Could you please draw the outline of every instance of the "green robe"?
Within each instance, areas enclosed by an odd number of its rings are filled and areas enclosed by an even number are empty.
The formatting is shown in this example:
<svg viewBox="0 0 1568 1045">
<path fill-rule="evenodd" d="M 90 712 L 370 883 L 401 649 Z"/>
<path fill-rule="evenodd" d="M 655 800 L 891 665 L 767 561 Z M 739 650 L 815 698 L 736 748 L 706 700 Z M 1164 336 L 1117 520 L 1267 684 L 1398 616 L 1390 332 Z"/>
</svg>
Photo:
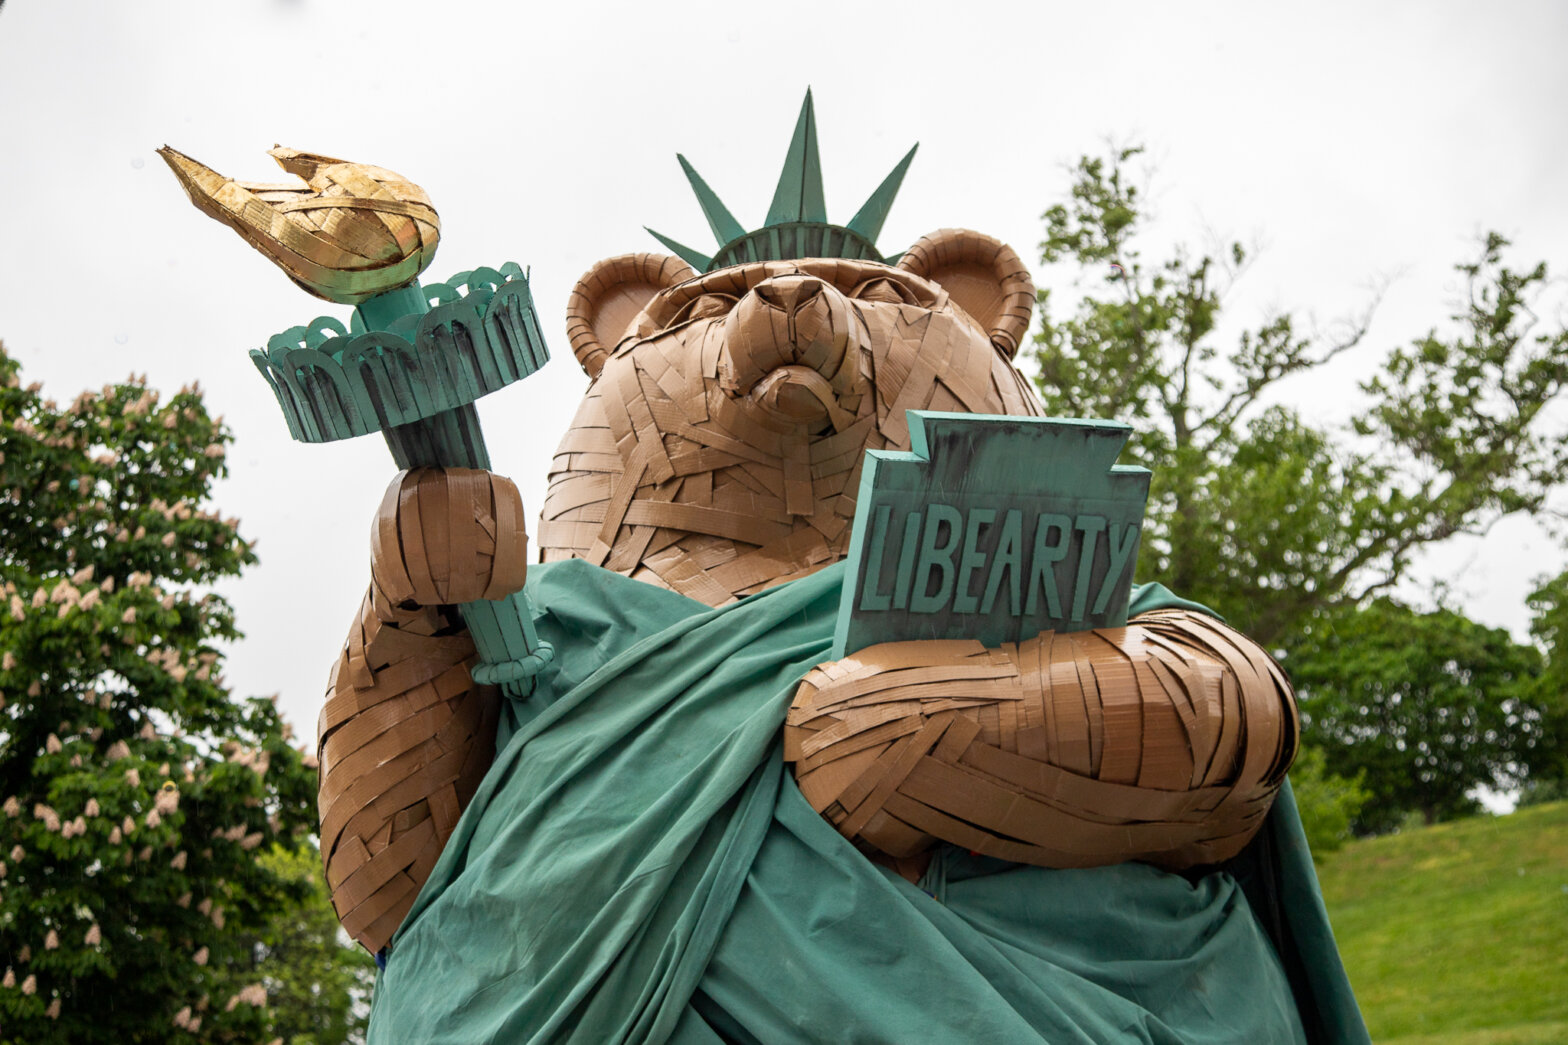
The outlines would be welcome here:
<svg viewBox="0 0 1568 1045">
<path fill-rule="evenodd" d="M 394 941 L 374 995 L 370 1042 L 963 1042 L 1279 1042 L 1368 1040 L 1337 955 L 1288 788 L 1254 846 L 1227 872 L 1182 877 L 1139 864 L 1066 872 L 1009 864 L 943 847 L 918 887 L 872 864 L 806 805 L 781 757 L 780 727 L 801 675 L 828 657 L 844 572 L 841 564 L 719 610 L 575 560 L 532 569 L 528 584 L 540 634 L 557 650 L 533 697 L 506 706 L 493 765 Z M 1133 611 L 1179 603 L 1162 589 L 1143 589 Z"/>
</svg>

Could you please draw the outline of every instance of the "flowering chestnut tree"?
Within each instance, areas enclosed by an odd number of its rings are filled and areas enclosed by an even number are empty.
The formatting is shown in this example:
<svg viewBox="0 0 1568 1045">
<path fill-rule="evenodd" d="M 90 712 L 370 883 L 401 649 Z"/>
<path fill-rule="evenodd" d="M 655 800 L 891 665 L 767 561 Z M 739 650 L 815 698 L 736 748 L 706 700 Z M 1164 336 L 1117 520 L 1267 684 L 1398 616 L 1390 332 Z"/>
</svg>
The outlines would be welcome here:
<svg viewBox="0 0 1568 1045">
<path fill-rule="evenodd" d="M 257 857 L 306 845 L 313 818 L 314 775 L 270 700 L 233 700 L 224 687 L 217 641 L 237 637 L 230 607 L 206 587 L 255 560 L 248 544 L 208 504 L 209 485 L 224 472 L 228 430 L 205 411 L 199 392 L 188 388 L 165 401 L 135 378 L 59 405 L 20 381 L 19 365 L 0 348 L 0 958 L 0 1040 L 39 1042 L 265 1042 L 275 1037 L 268 985 L 258 971 L 253 942 L 281 912 L 299 903 L 309 886 Z"/>
</svg>

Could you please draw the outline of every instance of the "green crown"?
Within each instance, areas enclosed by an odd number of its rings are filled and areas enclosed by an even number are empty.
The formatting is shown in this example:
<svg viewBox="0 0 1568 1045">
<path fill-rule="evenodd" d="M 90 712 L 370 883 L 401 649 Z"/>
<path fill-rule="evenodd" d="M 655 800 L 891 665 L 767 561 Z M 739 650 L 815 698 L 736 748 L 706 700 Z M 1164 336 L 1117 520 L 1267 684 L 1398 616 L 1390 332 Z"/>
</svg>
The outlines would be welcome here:
<svg viewBox="0 0 1568 1045">
<path fill-rule="evenodd" d="M 723 245 L 711 257 L 647 228 L 662 244 L 702 273 L 733 265 L 758 261 L 821 257 L 871 260 L 892 263 L 897 256 L 883 258 L 874 244 L 919 143 L 914 145 L 844 227 L 827 222 L 812 95 L 808 88 L 764 227 L 748 233 L 682 154 L 676 154 L 716 239 Z"/>
</svg>

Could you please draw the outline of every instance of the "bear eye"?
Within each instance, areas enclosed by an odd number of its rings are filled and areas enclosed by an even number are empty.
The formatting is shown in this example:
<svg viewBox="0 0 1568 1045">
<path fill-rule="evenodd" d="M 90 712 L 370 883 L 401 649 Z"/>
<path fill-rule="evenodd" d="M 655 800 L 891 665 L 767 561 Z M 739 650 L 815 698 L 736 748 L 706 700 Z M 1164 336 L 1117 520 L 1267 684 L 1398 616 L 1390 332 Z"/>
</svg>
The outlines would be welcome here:
<svg viewBox="0 0 1568 1045">
<path fill-rule="evenodd" d="M 875 277 L 864 282 L 855 287 L 851 296 L 857 300 L 869 302 L 913 305 L 931 307 L 935 302 L 918 293 L 915 289 L 903 281 L 887 277 Z"/>
<path fill-rule="evenodd" d="M 738 299 L 733 296 L 719 293 L 704 293 L 681 308 L 669 325 L 674 325 L 700 319 L 723 317 L 736 305 Z"/>
</svg>

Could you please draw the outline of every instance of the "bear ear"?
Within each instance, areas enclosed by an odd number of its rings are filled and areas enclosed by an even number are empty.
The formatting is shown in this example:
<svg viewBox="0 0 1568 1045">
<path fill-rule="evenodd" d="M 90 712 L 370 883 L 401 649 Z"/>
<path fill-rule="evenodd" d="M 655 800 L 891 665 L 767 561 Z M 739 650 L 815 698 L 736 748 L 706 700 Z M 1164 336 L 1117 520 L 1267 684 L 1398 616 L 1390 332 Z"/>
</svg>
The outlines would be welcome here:
<svg viewBox="0 0 1568 1045">
<path fill-rule="evenodd" d="M 567 331 L 574 354 L 590 378 L 597 376 L 609 354 L 627 333 L 632 322 L 655 295 L 697 275 L 687 262 L 664 255 L 643 253 L 618 256 L 598 262 L 576 284 L 567 303 Z"/>
<path fill-rule="evenodd" d="M 922 237 L 900 258 L 897 267 L 937 283 L 947 292 L 952 302 L 985 328 L 996 348 L 1011 360 L 1026 334 L 1035 298 L 1034 283 L 1016 251 L 992 237 L 963 229 L 942 229 Z"/>
</svg>

